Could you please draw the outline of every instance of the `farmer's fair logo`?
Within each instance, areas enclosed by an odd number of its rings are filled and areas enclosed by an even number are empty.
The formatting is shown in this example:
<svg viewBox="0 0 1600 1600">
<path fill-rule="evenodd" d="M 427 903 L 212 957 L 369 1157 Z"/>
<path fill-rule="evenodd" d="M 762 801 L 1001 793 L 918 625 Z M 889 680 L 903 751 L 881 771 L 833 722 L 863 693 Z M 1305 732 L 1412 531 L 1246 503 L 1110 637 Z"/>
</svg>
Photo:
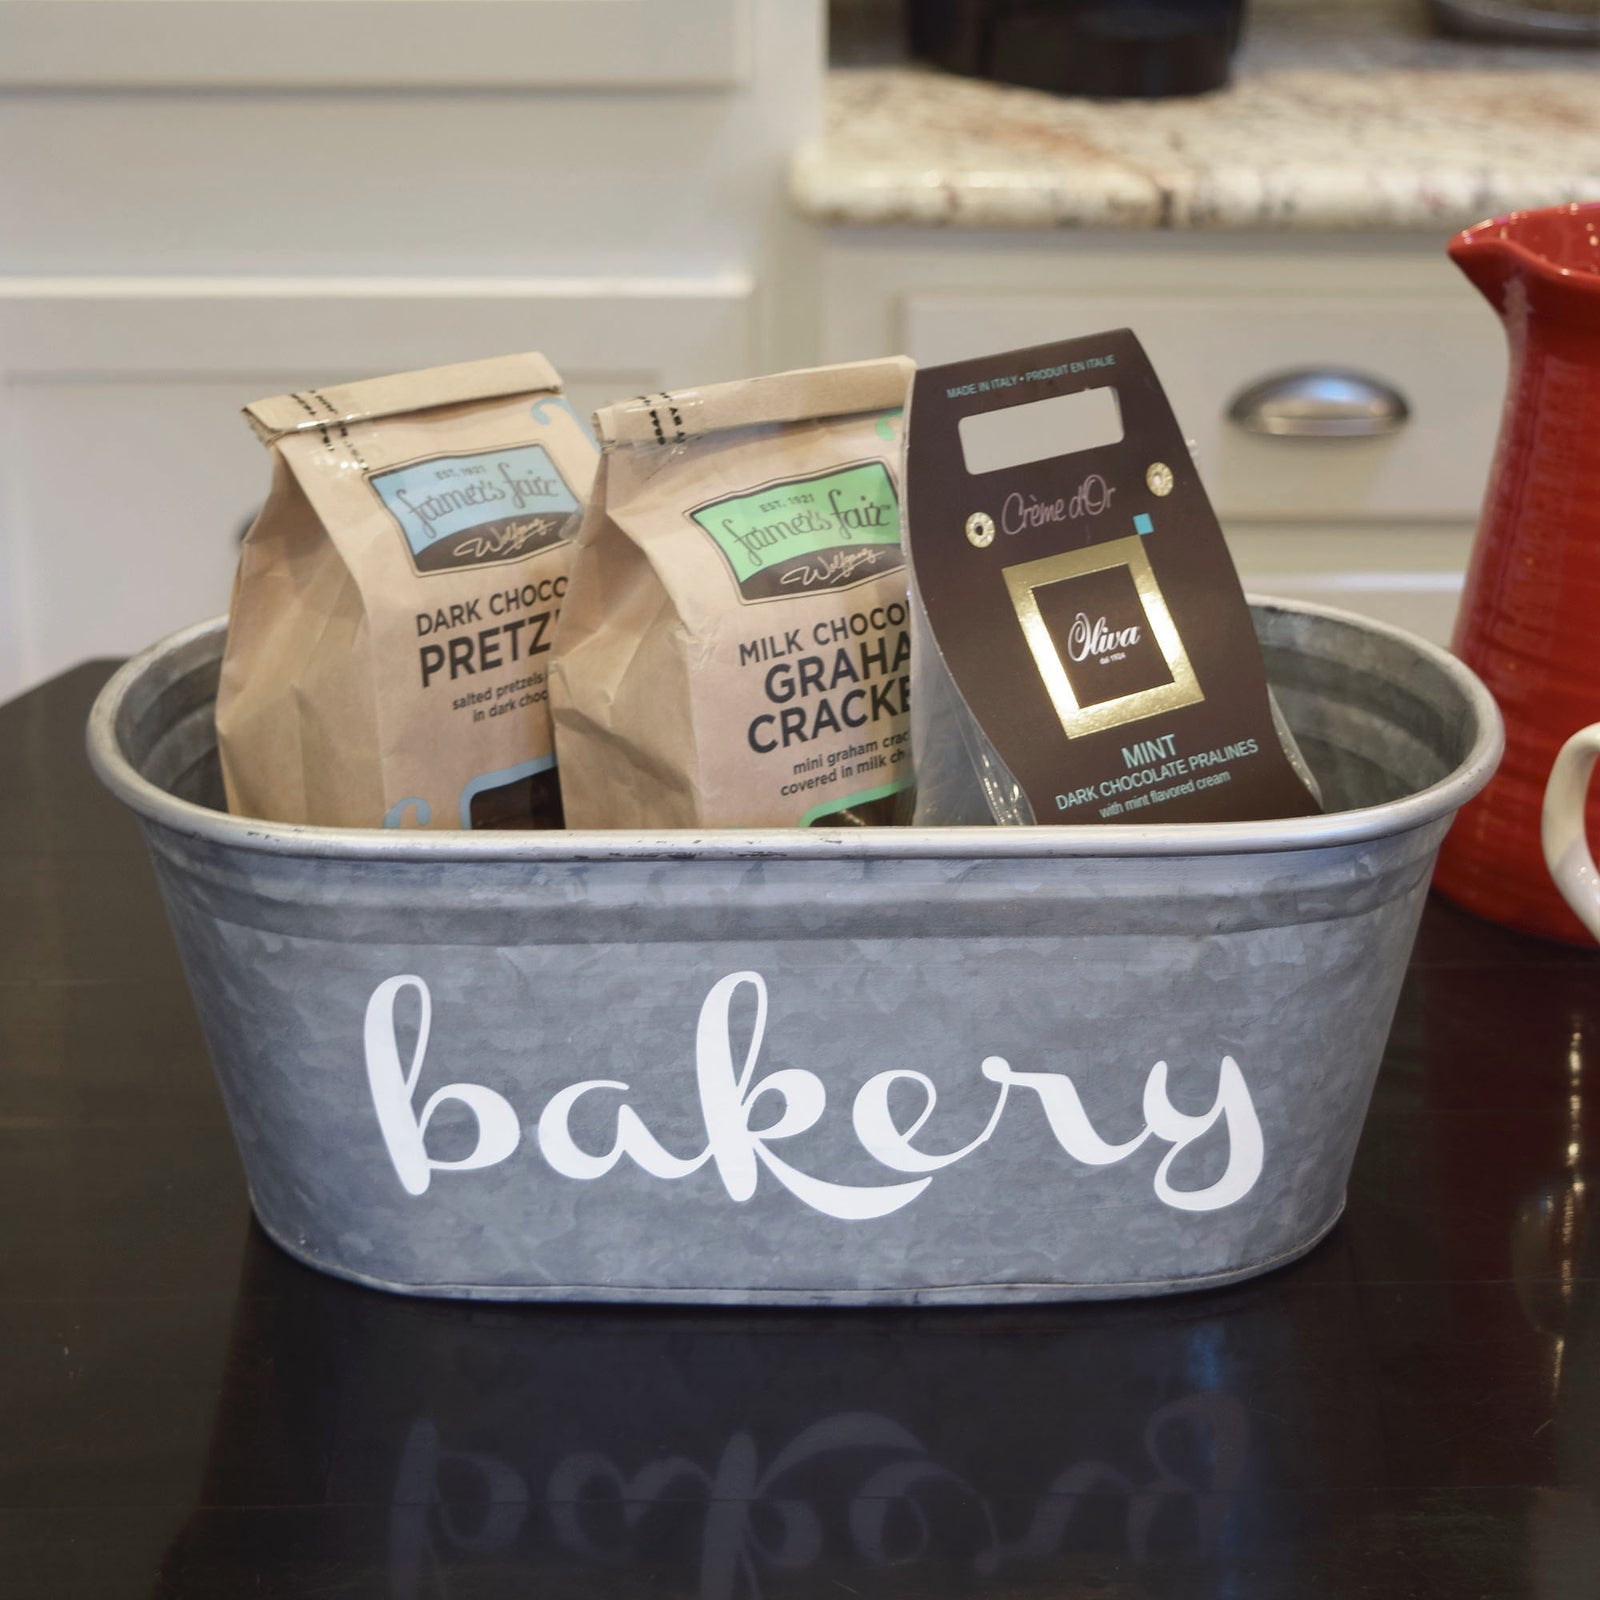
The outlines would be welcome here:
<svg viewBox="0 0 1600 1600">
<path fill-rule="evenodd" d="M 902 568 L 898 497 L 886 465 L 876 460 L 813 476 L 776 481 L 746 493 L 710 502 L 691 510 L 687 515 L 710 537 L 729 564 L 743 602 L 782 599 L 796 594 L 849 588 L 869 578 Z"/>
<path fill-rule="evenodd" d="M 582 508 L 543 446 L 530 444 L 462 455 L 436 456 L 371 474 L 368 480 L 401 530 L 416 571 L 423 575 L 521 559 L 572 537 Z"/>
<path fill-rule="evenodd" d="M 563 1178 L 599 1181 L 626 1159 L 656 1179 L 682 1182 L 712 1164 L 730 1200 L 744 1203 L 755 1195 L 762 1170 L 805 1205 L 832 1218 L 854 1221 L 884 1217 L 910 1204 L 934 1182 L 933 1174 L 970 1156 L 994 1136 L 1014 1090 L 1032 1094 L 1061 1150 L 1090 1168 L 1120 1164 L 1151 1140 L 1168 1146 L 1153 1175 L 1154 1194 L 1163 1205 L 1190 1213 L 1230 1207 L 1250 1191 L 1261 1174 L 1264 1154 L 1260 1124 L 1244 1077 L 1233 1057 L 1222 1058 L 1213 1105 L 1201 1115 L 1180 1112 L 1167 1097 L 1167 1062 L 1151 1065 L 1142 1092 L 1143 1129 L 1127 1141 L 1108 1142 L 1093 1127 L 1072 1081 L 1064 1074 L 1015 1070 L 1000 1056 L 985 1057 L 979 1071 L 998 1091 L 986 1124 L 973 1140 L 952 1152 L 929 1153 L 914 1142 L 936 1108 L 937 1092 L 931 1078 L 913 1068 L 890 1069 L 868 1079 L 855 1095 L 851 1115 L 855 1137 L 873 1161 L 907 1180 L 858 1185 L 825 1179 L 782 1158 L 770 1147 L 816 1128 L 828 1098 L 822 1079 L 808 1069 L 784 1068 L 756 1077 L 767 1017 L 767 988 L 759 972 L 730 973 L 714 985 L 700 1009 L 695 1042 L 696 1084 L 706 1143 L 699 1151 L 684 1156 L 664 1148 L 627 1100 L 628 1082 L 589 1078 L 563 1087 L 546 1102 L 536 1122 L 536 1144 L 545 1162 Z M 431 1028 L 431 994 L 422 978 L 403 974 L 378 985 L 367 1006 L 364 1031 L 366 1071 L 378 1122 L 397 1176 L 408 1194 L 424 1195 L 435 1171 L 483 1169 L 507 1160 L 524 1134 L 518 1113 L 500 1092 L 481 1084 L 453 1082 L 436 1089 L 418 1109 L 415 1104 Z M 1218 1126 L 1227 1140 L 1227 1160 L 1222 1174 L 1200 1188 L 1180 1188 L 1171 1175 L 1174 1164 L 1187 1148 Z M 428 1154 L 427 1128 L 440 1107 L 452 1102 L 468 1111 L 476 1122 L 475 1142 L 467 1156 L 446 1160 Z M 573 1134 L 572 1121 L 580 1103 L 598 1100 L 615 1107 L 608 1148 L 584 1149 Z M 419 1009 L 409 1066 L 401 1063 L 396 1013 L 401 997 L 410 993 Z M 755 1005 L 742 1062 L 736 1062 L 733 1004 L 744 989 Z M 890 1106 L 897 1084 L 916 1089 L 921 1109 L 904 1124 Z"/>
</svg>

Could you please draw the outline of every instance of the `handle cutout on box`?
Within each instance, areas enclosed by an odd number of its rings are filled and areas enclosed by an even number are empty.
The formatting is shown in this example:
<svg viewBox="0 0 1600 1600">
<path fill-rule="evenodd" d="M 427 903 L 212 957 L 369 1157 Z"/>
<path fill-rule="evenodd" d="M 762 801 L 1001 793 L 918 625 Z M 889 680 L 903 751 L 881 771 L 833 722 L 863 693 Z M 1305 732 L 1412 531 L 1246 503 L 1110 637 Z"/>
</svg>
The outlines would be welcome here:
<svg viewBox="0 0 1600 1600">
<path fill-rule="evenodd" d="M 1118 443 L 1124 438 L 1120 405 L 1115 388 L 1104 386 L 1020 404 L 1012 407 L 966 415 L 959 419 L 958 430 L 966 471 L 974 476 L 1060 458 Z"/>
</svg>

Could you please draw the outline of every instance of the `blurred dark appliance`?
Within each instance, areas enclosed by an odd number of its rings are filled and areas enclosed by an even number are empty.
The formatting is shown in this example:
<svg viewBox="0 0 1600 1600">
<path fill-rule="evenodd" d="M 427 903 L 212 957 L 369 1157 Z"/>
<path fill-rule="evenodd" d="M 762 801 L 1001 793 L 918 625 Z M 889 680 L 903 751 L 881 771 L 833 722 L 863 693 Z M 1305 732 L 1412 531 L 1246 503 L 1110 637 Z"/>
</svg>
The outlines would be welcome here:
<svg viewBox="0 0 1600 1600">
<path fill-rule="evenodd" d="M 1225 87 L 1243 23 L 1244 0 L 907 0 L 909 46 L 914 55 L 955 72 L 1058 93 L 1106 98 L 1153 98 L 1201 93 Z"/>
<path fill-rule="evenodd" d="M 1430 9 L 1436 28 L 1440 33 L 1475 39 L 1514 41 L 1553 45 L 1560 44 L 1600 46 L 1600 0 L 1430 0 Z"/>
</svg>

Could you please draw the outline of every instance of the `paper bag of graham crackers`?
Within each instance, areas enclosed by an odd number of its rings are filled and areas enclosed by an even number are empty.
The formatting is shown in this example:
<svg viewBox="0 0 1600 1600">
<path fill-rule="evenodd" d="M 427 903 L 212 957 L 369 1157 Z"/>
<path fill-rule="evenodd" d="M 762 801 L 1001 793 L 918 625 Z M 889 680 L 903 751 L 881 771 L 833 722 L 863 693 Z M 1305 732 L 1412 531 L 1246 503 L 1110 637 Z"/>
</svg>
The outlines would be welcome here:
<svg viewBox="0 0 1600 1600">
<path fill-rule="evenodd" d="M 592 503 L 583 525 L 550 675 L 568 825 L 577 828 L 846 826 L 893 821 L 897 798 L 910 788 L 909 703 L 910 640 L 898 489 L 901 414 L 913 364 L 894 358 L 779 374 L 650 397 L 604 408 L 595 419 L 603 450 Z"/>
</svg>

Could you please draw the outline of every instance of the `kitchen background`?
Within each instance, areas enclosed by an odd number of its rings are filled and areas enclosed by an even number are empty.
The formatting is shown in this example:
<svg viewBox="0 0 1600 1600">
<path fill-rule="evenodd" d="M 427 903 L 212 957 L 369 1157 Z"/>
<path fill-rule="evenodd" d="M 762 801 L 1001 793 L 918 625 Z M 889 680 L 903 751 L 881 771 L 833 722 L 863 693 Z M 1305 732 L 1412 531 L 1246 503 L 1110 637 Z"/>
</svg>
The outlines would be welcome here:
<svg viewBox="0 0 1600 1600">
<path fill-rule="evenodd" d="M 580 411 L 615 396 L 897 350 L 934 362 L 1122 325 L 1136 329 L 1168 383 L 1249 587 L 1350 606 L 1446 639 L 1496 428 L 1505 366 L 1499 323 L 1442 252 L 1455 229 L 1504 209 L 1600 197 L 1600 113 L 1595 50 L 1437 38 L 1425 0 L 1254 0 L 1229 88 L 1200 98 L 1092 103 L 952 77 L 906 63 L 899 6 L 878 1 L 645 0 L 0 0 L 0 699 L 89 656 L 122 655 L 226 605 L 238 535 L 265 493 L 269 463 L 237 412 L 247 399 L 309 385 L 535 347 L 555 360 Z M 1325 367 L 1353 368 L 1400 395 L 1410 415 L 1395 433 L 1373 438 L 1268 438 L 1245 431 L 1228 411 L 1261 378 Z"/>
</svg>

